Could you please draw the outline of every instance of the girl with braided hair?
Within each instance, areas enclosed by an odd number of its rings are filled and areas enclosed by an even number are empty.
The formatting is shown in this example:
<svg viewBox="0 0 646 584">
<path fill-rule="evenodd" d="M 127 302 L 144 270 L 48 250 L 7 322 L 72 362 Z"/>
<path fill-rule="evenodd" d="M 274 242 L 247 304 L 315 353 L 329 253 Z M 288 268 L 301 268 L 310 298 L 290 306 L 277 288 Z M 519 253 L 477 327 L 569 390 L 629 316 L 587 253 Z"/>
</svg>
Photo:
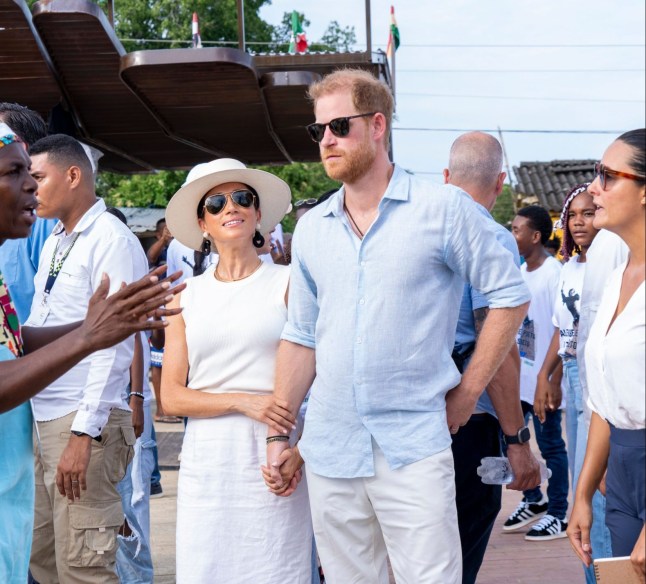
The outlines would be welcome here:
<svg viewBox="0 0 646 584">
<path fill-rule="evenodd" d="M 553 370 L 562 362 L 563 368 L 563 385 L 566 391 L 566 427 L 568 443 L 568 464 L 574 490 L 583 461 L 587 438 L 587 427 L 583 406 L 582 389 L 576 357 L 580 302 L 586 265 L 587 251 L 599 231 L 594 227 L 595 206 L 592 197 L 587 190 L 589 183 L 574 186 L 566 195 L 558 225 L 563 231 L 563 241 L 561 249 L 564 264 L 561 272 L 559 286 L 560 293 L 556 297 L 553 314 L 554 334 L 543 365 L 538 375 L 536 395 L 548 401 L 552 391 L 549 378 Z M 594 518 L 600 532 L 598 539 L 593 546 L 597 558 L 610 555 L 609 534 L 604 524 L 603 510 L 606 506 L 600 493 L 601 500 L 597 506 L 600 516 Z M 594 584 L 595 580 L 593 568 L 586 568 L 586 583 Z"/>
</svg>

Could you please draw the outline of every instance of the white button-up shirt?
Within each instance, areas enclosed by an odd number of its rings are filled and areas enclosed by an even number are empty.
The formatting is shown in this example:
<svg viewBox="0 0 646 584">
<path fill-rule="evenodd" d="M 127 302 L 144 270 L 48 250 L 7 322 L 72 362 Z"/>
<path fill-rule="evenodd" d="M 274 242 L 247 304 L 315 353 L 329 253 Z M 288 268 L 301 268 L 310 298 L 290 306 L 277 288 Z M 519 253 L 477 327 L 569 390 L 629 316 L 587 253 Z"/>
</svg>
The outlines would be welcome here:
<svg viewBox="0 0 646 584">
<path fill-rule="evenodd" d="M 34 280 L 35 293 L 29 318 L 24 326 L 49 327 L 78 322 L 85 318 L 90 298 L 100 284 L 103 272 L 110 276 L 110 293 L 117 291 L 123 282 L 129 283 L 147 274 L 147 261 L 139 241 L 117 218 L 105 212 L 106 206 L 103 200 L 99 200 L 83 216 L 70 234 L 66 234 L 60 222 L 45 243 L 41 255 L 38 270 Z M 134 336 L 116 346 L 95 352 L 83 360 L 33 398 L 34 413 L 37 421 L 53 420 L 77 411 L 71 430 L 99 436 L 113 408 L 129 409 L 122 396 L 129 381 L 129 368 L 133 358 Z M 58 262 L 73 243 L 49 295 L 44 293 L 53 255 Z"/>
<path fill-rule="evenodd" d="M 626 262 L 615 270 L 609 278 L 596 317 L 590 331 L 586 346 L 587 381 L 589 389 L 588 406 L 600 416 L 618 428 L 632 430 L 644 429 L 646 425 L 646 376 L 644 367 L 646 314 L 646 303 L 643 282 L 633 294 L 621 313 L 612 321 L 617 308 Z"/>
</svg>

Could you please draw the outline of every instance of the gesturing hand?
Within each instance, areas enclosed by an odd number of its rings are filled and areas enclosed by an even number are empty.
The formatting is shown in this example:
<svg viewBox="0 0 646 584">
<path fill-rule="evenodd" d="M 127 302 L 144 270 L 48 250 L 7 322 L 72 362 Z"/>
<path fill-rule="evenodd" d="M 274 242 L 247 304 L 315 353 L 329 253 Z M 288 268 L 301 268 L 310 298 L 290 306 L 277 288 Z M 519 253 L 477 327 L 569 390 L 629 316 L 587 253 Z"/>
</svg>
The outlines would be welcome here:
<svg viewBox="0 0 646 584">
<path fill-rule="evenodd" d="M 89 465 L 91 454 L 91 437 L 71 435 L 67 445 L 60 458 L 56 473 L 56 483 L 58 490 L 63 497 L 67 496 L 71 503 L 76 499 L 80 500 L 81 490 L 87 490 L 86 477 L 87 469 Z"/>
<path fill-rule="evenodd" d="M 281 434 L 287 434 L 294 429 L 296 420 L 288 408 L 288 404 L 285 400 L 277 399 L 272 395 L 261 395 L 243 394 L 241 401 L 242 402 L 241 413 L 249 417 L 267 425 Z"/>
<path fill-rule="evenodd" d="M 104 274 L 101 283 L 89 301 L 88 311 L 85 319 L 78 330 L 86 339 L 89 345 L 95 350 L 106 348 L 116 344 L 139 331 L 166 327 L 167 323 L 159 318 L 178 314 L 182 308 L 172 309 L 161 308 L 177 294 L 185 288 L 185 283 L 172 288 L 170 284 L 182 276 L 180 271 L 160 281 L 159 277 L 165 270 L 166 266 L 160 266 L 145 277 L 122 288 L 108 298 L 110 282 L 108 276 Z"/>
</svg>

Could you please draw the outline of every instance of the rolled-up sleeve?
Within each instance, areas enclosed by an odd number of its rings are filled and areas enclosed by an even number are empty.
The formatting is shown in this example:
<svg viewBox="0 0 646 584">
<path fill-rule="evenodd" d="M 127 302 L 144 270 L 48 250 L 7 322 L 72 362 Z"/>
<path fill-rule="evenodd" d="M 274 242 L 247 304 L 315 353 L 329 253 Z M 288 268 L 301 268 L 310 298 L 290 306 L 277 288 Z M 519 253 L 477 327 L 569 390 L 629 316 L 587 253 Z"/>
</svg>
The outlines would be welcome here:
<svg viewBox="0 0 646 584">
<path fill-rule="evenodd" d="M 522 278 L 520 271 L 515 264 L 513 254 L 498 241 L 494 230 L 485 217 L 479 213 L 474 203 L 466 193 L 460 191 L 455 198 L 445 228 L 445 257 L 447 265 L 487 299 L 489 308 L 511 308 L 522 305 L 531 299 L 530 293 Z"/>
<path fill-rule="evenodd" d="M 292 259 L 288 303 L 288 319 L 281 335 L 281 339 L 313 349 L 315 348 L 316 323 L 318 318 L 317 288 L 307 268 L 304 257 L 308 243 L 306 239 L 306 231 L 302 228 L 302 222 L 296 229 L 292 241 Z"/>
</svg>

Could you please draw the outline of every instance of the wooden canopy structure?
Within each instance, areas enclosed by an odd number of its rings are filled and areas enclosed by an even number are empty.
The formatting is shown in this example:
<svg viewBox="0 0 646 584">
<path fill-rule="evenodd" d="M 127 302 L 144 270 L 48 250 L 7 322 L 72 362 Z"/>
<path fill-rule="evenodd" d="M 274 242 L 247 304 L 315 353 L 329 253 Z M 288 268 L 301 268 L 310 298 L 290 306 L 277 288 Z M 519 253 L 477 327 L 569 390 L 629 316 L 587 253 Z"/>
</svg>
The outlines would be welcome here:
<svg viewBox="0 0 646 584">
<path fill-rule="evenodd" d="M 100 168 L 125 173 L 144 172 L 156 169 L 184 169 L 213 158 L 231 157 L 253 164 L 284 164 L 294 161 L 318 161 L 318 150 L 303 128 L 314 119 L 306 94 L 308 85 L 340 66 L 365 68 L 390 85 L 391 81 L 386 56 L 381 52 L 252 55 L 240 49 L 220 48 L 147 50 L 126 53 L 103 11 L 90 0 L 42 0 L 34 5 L 31 14 L 24 0 L 0 0 L 0 101 L 18 102 L 39 112 L 50 121 L 51 130 L 71 134 L 103 151 Z"/>
</svg>

